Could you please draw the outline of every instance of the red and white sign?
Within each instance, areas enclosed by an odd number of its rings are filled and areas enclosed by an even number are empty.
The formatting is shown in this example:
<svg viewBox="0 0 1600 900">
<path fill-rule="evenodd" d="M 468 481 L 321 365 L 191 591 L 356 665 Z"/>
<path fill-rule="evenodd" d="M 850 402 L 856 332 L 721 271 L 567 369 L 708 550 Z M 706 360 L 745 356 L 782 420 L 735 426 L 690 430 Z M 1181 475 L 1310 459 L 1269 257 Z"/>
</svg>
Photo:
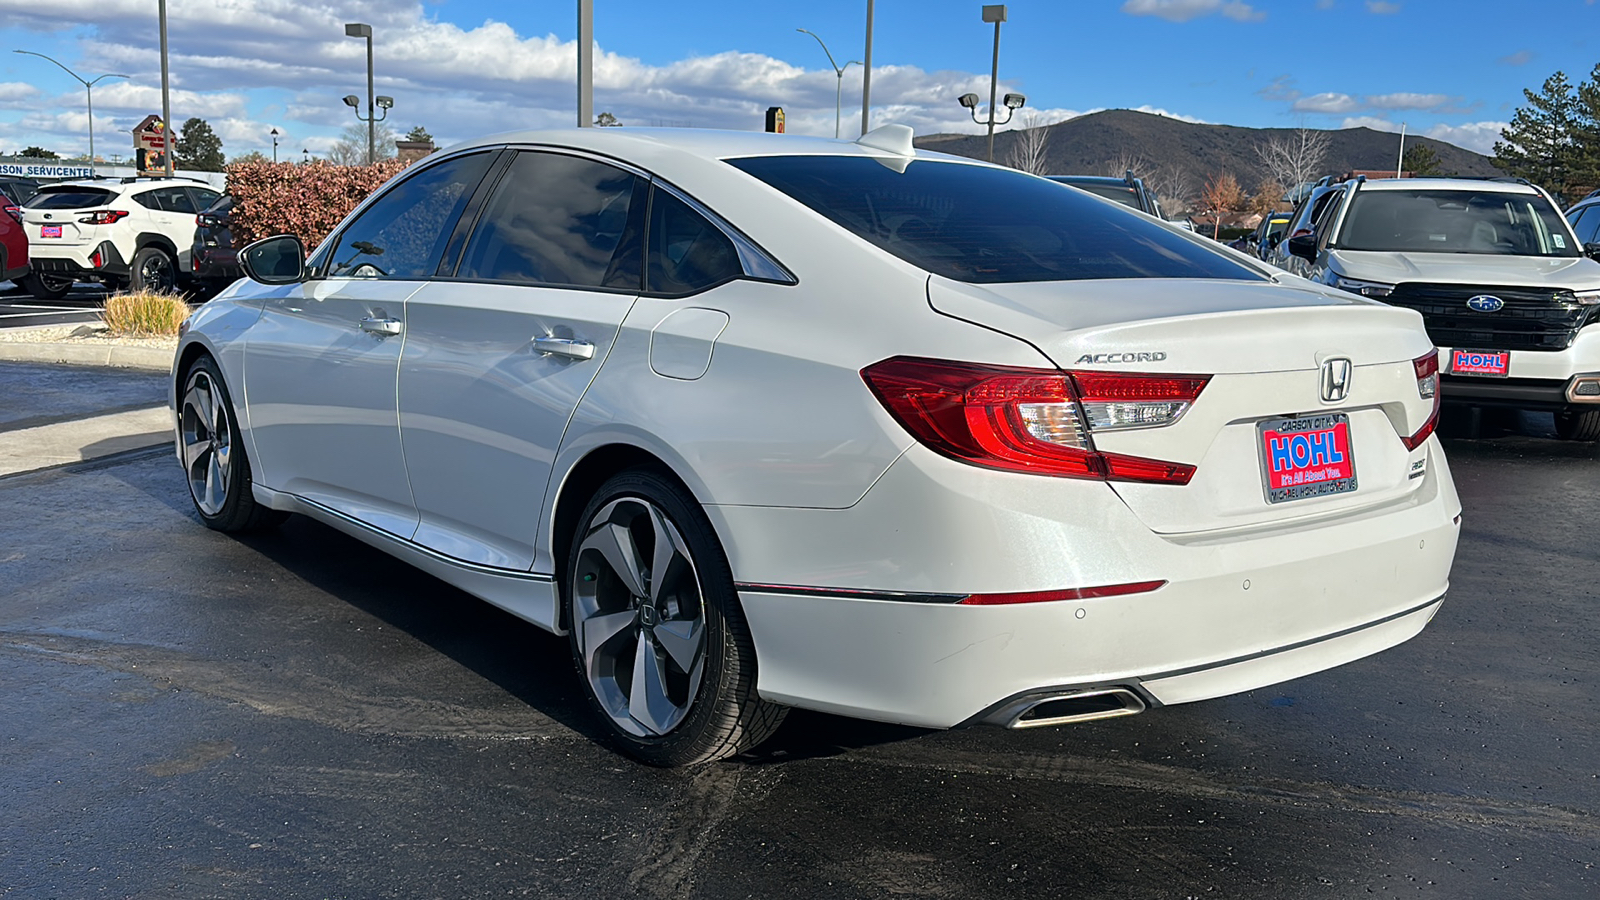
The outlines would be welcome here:
<svg viewBox="0 0 1600 900">
<path fill-rule="evenodd" d="M 1353 456 L 1351 451 L 1348 417 L 1340 412 L 1292 419 L 1279 419 L 1260 423 L 1259 432 L 1268 502 L 1275 503 L 1356 490 Z"/>
<path fill-rule="evenodd" d="M 1507 376 L 1509 371 L 1510 351 L 1481 351 L 1456 349 L 1451 351 L 1450 373 L 1460 375 Z"/>
</svg>

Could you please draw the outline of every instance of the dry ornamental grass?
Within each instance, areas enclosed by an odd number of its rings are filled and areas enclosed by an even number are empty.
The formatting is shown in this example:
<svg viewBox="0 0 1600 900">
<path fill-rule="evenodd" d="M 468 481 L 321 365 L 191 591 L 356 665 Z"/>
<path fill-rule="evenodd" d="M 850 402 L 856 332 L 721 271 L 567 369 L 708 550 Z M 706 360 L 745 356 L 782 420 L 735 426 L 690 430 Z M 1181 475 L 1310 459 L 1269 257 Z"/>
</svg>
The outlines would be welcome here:
<svg viewBox="0 0 1600 900">
<path fill-rule="evenodd" d="M 190 314 L 191 310 L 180 295 L 146 291 L 113 294 L 106 299 L 102 314 L 109 333 L 121 336 L 176 336 L 180 325 Z"/>
</svg>

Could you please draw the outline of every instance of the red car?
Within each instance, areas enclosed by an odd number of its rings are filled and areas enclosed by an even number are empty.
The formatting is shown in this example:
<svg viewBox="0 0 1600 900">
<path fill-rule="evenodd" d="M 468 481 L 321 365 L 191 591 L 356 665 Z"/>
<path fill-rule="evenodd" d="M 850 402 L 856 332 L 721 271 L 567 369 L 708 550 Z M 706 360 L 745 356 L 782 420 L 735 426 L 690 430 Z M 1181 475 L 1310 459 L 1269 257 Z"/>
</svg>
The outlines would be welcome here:
<svg viewBox="0 0 1600 900">
<path fill-rule="evenodd" d="M 15 283 L 31 271 L 29 263 L 29 242 L 19 218 L 20 214 L 16 207 L 8 203 L 4 207 L 4 212 L 0 214 L 0 276 Z"/>
</svg>

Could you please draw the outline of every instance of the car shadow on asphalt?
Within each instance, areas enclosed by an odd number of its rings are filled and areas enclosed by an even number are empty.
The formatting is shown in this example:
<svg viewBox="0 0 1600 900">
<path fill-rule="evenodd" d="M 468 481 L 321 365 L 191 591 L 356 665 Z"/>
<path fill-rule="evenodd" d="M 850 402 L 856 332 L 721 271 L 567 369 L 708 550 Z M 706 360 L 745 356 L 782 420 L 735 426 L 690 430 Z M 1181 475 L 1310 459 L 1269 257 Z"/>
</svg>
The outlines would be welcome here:
<svg viewBox="0 0 1600 900">
<path fill-rule="evenodd" d="M 330 527 L 302 516 L 292 516 L 278 529 L 229 537 L 307 584 L 403 632 L 497 686 L 541 714 L 600 745 L 616 748 L 589 706 L 573 664 L 567 637 L 554 635 Z M 854 749 L 912 739 L 935 732 L 925 729 L 871 722 L 803 710 L 792 710 L 777 734 L 738 759 L 746 763 L 764 765 L 836 756 Z M 185 491 L 176 464 L 170 481 L 127 480 L 158 502 L 193 521 L 195 530 L 204 529 Z M 76 468 L 110 466 L 119 461 L 170 454 L 169 448 L 154 448 L 93 463 L 77 464 Z"/>
</svg>

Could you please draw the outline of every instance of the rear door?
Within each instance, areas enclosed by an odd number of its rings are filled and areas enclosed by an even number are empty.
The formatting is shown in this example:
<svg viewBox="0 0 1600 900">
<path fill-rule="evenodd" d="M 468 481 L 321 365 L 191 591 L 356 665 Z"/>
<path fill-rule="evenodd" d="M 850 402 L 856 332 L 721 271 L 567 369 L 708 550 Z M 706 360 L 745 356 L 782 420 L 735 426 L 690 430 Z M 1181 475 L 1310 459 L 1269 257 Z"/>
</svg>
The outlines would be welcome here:
<svg viewBox="0 0 1600 900">
<path fill-rule="evenodd" d="M 419 517 L 416 542 L 452 557 L 483 565 L 525 571 L 532 567 L 538 519 L 555 453 L 575 408 L 598 370 L 640 291 L 647 178 L 606 161 L 575 154 L 528 150 L 517 152 L 485 203 L 452 276 L 426 285 L 407 301 L 407 339 L 399 374 L 400 432 Z"/>
</svg>

